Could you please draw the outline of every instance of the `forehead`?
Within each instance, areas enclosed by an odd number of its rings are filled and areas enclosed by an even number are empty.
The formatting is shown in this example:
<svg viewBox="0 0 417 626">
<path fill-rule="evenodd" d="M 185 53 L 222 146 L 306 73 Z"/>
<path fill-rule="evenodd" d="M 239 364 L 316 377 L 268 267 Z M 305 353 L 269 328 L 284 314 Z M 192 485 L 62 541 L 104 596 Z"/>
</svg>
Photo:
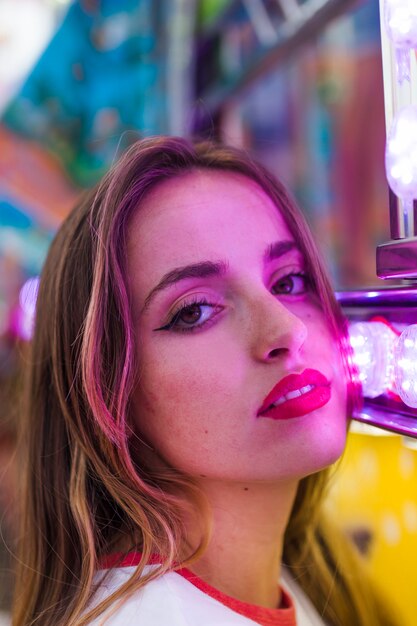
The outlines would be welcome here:
<svg viewBox="0 0 417 626">
<path fill-rule="evenodd" d="M 234 250 L 243 252 L 257 246 L 264 247 L 273 241 L 281 239 L 291 240 L 293 239 L 278 208 L 264 190 L 253 181 L 240 174 L 214 170 L 204 170 L 189 173 L 160 183 L 144 198 L 131 220 L 128 236 L 128 250 L 130 254 L 136 249 L 140 249 L 141 256 L 151 249 L 155 252 L 158 248 L 158 259 L 181 255 L 184 262 L 192 262 L 204 252 L 223 253 Z"/>
</svg>

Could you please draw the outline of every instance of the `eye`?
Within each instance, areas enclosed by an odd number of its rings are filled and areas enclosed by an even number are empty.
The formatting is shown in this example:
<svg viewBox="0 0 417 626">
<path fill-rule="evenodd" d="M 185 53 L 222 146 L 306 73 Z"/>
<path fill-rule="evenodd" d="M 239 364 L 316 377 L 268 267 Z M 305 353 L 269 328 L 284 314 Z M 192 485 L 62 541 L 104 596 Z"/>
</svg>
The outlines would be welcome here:
<svg viewBox="0 0 417 626">
<path fill-rule="evenodd" d="M 178 327 L 182 328 L 193 327 L 196 325 L 202 325 L 209 319 L 212 306 L 201 302 L 182 307 L 175 315 L 171 323 L 171 327 L 174 323 Z"/>
<path fill-rule="evenodd" d="M 282 294 L 297 295 L 301 294 L 306 293 L 309 287 L 309 278 L 306 274 L 302 272 L 296 273 L 291 273 L 281 277 L 278 281 L 274 283 L 273 290 L 274 294 Z"/>
<path fill-rule="evenodd" d="M 164 326 L 154 330 L 171 330 L 175 332 L 184 332 L 196 330 L 201 328 L 210 322 L 221 311 L 223 307 L 210 303 L 203 299 L 197 301 L 188 303 L 184 305 L 174 313 L 169 322 Z"/>
</svg>

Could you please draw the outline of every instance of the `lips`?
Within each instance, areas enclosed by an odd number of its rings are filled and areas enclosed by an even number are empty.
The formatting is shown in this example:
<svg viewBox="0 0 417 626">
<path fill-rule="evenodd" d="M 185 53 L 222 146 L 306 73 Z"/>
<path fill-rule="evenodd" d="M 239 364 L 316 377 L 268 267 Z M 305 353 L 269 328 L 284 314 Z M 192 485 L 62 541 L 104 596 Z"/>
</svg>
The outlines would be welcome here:
<svg viewBox="0 0 417 626">
<path fill-rule="evenodd" d="M 258 413 L 258 417 L 267 417 L 272 419 L 281 420 L 289 419 L 305 415 L 323 406 L 329 402 L 331 395 L 331 383 L 319 370 L 307 369 L 300 374 L 291 374 L 280 381 L 271 391 L 265 399 Z"/>
</svg>

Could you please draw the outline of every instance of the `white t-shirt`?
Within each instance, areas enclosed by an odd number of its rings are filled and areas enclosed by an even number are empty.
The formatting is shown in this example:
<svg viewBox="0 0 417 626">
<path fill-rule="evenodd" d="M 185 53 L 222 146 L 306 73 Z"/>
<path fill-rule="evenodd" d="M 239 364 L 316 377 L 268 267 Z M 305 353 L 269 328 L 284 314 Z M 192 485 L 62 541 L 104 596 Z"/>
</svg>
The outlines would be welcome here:
<svg viewBox="0 0 417 626">
<path fill-rule="evenodd" d="M 250 617 L 241 614 L 207 593 L 178 573 L 170 572 L 148 583 L 129 597 L 90 623 L 91 626 L 254 626 L 260 623 L 281 626 L 326 626 L 324 622 L 309 599 L 289 575 L 285 569 L 282 574 L 281 587 L 290 598 L 295 611 L 295 619 L 293 610 L 286 611 L 289 615 L 278 621 L 255 621 Z M 94 598 L 94 606 L 110 595 L 129 579 L 135 568 L 129 567 L 116 567 L 107 572 L 99 571 L 98 576 L 106 575 Z M 144 570 L 145 575 L 154 566 L 149 565 Z"/>
</svg>

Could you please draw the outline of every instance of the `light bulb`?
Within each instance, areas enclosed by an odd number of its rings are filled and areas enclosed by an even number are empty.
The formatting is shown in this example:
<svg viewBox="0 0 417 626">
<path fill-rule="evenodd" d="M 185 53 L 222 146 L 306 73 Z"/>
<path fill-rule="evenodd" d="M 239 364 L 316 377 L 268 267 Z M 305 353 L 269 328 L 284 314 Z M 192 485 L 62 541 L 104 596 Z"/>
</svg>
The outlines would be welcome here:
<svg viewBox="0 0 417 626">
<path fill-rule="evenodd" d="M 394 370 L 396 391 L 404 403 L 411 407 L 417 408 L 417 324 L 413 324 L 404 329 L 397 341 L 394 352 Z"/>
<path fill-rule="evenodd" d="M 393 371 L 393 349 L 397 338 L 395 333 L 384 322 L 355 322 L 350 324 L 349 329 L 350 342 L 353 350 L 353 359 L 359 370 L 359 378 L 362 384 L 363 396 L 370 398 L 374 398 L 384 393 L 389 389 Z"/>
<path fill-rule="evenodd" d="M 416 0 L 385 0 L 385 21 L 387 33 L 393 43 L 398 47 L 412 49 L 417 48 L 417 5 Z"/>
<path fill-rule="evenodd" d="M 386 172 L 388 181 L 391 188 L 398 197 L 410 201 L 417 197 L 417 106 L 411 105 L 401 109 L 394 119 L 387 142 L 385 156 Z"/>
</svg>

